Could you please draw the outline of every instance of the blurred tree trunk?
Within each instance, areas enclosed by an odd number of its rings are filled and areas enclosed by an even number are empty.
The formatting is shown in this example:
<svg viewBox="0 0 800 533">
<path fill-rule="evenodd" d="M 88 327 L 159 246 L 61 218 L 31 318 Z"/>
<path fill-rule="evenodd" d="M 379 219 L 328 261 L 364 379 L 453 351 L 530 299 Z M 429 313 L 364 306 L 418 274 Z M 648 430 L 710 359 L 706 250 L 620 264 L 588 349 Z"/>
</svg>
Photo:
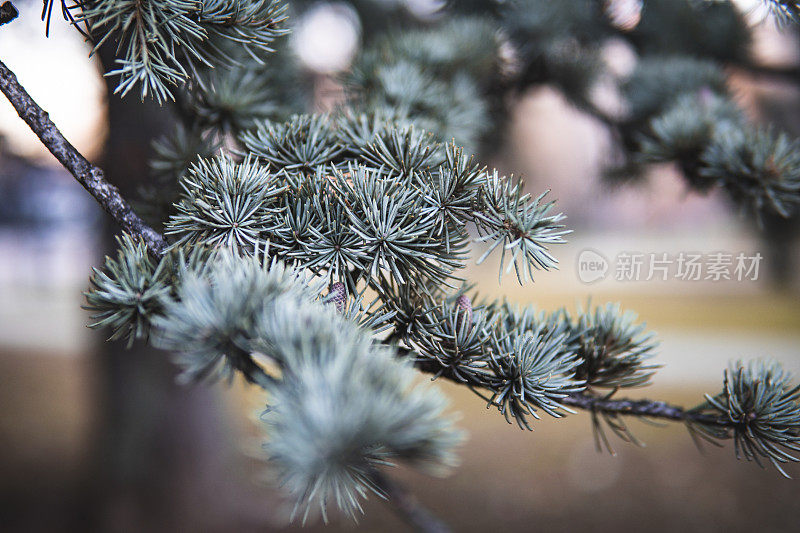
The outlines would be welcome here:
<svg viewBox="0 0 800 533">
<path fill-rule="evenodd" d="M 89 530 L 114 531 L 157 531 L 199 529 L 199 524 L 191 525 L 191 517 L 199 509 L 209 512 L 210 498 L 202 498 L 202 492 L 208 484 L 206 459 L 217 451 L 208 441 L 218 440 L 221 426 L 215 418 L 215 399 L 210 389 L 203 387 L 180 387 L 175 380 L 176 371 L 166 355 L 138 341 L 131 350 L 125 348 L 124 341 L 100 344 L 96 352 L 98 411 L 95 439 L 96 448 L 91 455 L 88 508 L 83 517 Z M 115 80 L 107 78 L 109 131 L 102 166 L 111 182 L 118 186 L 127 199 L 135 199 L 136 188 L 148 179 L 147 159 L 151 140 L 165 129 L 169 114 L 151 101 L 141 102 L 134 92 L 123 99 L 113 93 Z M 120 229 L 108 218 L 103 226 L 105 253 L 112 253 L 116 246 L 114 239 Z M 105 72 L 113 69 L 113 51 L 106 47 L 100 55 Z"/>
<path fill-rule="evenodd" d="M 759 233 L 764 249 L 764 265 L 766 278 L 777 289 L 788 289 L 798 282 L 796 261 L 798 241 L 800 237 L 800 213 L 795 212 L 788 219 L 768 211 L 762 218 Z M 784 91 L 777 94 L 768 90 L 775 86 L 768 84 L 765 91 L 757 94 L 757 104 L 765 123 L 772 124 L 794 138 L 800 137 L 800 79 L 796 75 L 789 84 L 782 85 Z"/>
<path fill-rule="evenodd" d="M 800 233 L 800 224 L 796 213 L 789 219 L 768 212 L 762 219 L 762 225 L 759 229 L 760 237 L 765 247 L 764 261 L 766 277 L 771 284 L 779 289 L 790 288 L 795 279 L 796 273 L 794 257 L 797 238 Z"/>
</svg>

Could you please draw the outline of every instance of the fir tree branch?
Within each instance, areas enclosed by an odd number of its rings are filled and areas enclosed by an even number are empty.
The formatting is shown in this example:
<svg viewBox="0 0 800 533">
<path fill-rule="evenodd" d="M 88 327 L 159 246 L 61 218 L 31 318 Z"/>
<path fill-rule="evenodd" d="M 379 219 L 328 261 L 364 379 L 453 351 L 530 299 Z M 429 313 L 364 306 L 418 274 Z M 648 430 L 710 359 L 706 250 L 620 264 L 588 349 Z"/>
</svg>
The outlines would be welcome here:
<svg viewBox="0 0 800 533">
<path fill-rule="evenodd" d="M 6 96 L 20 116 L 54 156 L 98 202 L 103 208 L 120 226 L 127 233 L 142 237 L 152 255 L 160 255 L 166 248 L 167 244 L 163 237 L 140 218 L 122 196 L 117 188 L 106 180 L 103 171 L 89 162 L 61 133 L 43 109 L 38 105 L 21 85 L 14 73 L 0 60 L 0 90 Z"/>
<path fill-rule="evenodd" d="M 668 404 L 662 401 L 643 399 L 639 400 L 623 399 L 613 399 L 607 396 L 593 396 L 584 392 L 574 392 L 559 400 L 562 405 L 588 411 L 605 413 L 611 415 L 633 416 L 681 422 L 717 427 L 732 427 L 738 424 L 734 420 L 685 409 L 684 407 Z M 434 374 L 438 377 L 443 377 L 457 383 L 462 384 L 450 369 L 443 369 L 436 361 L 424 360 L 415 361 L 416 368 L 424 372 Z M 413 351 L 401 348 L 400 352 L 413 357 Z"/>
<path fill-rule="evenodd" d="M 371 474 L 372 480 L 376 486 L 387 499 L 396 513 L 409 525 L 416 531 L 428 533 L 445 533 L 450 531 L 449 527 L 420 503 L 403 485 L 376 469 Z"/>
<path fill-rule="evenodd" d="M 615 399 L 593 396 L 583 393 L 573 393 L 560 401 L 564 405 L 590 411 L 596 411 L 616 415 L 625 415 L 684 422 L 720 427 L 735 426 L 735 422 L 727 418 L 686 410 L 680 406 L 673 405 L 660 401 L 645 399 L 638 400 L 624 399 Z"/>
</svg>

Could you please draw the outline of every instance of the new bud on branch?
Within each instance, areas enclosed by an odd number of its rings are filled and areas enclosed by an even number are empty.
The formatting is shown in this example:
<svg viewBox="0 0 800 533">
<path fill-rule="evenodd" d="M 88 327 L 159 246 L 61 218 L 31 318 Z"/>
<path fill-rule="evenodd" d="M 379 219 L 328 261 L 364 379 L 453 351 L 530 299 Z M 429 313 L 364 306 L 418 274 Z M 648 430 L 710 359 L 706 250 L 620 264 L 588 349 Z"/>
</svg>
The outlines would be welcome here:
<svg viewBox="0 0 800 533">
<path fill-rule="evenodd" d="M 341 313 L 344 311 L 347 300 L 347 294 L 345 285 L 341 282 L 335 282 L 330 287 L 329 292 L 325 300 L 328 303 L 334 303 L 337 312 Z"/>
<path fill-rule="evenodd" d="M 457 322 L 457 329 L 459 330 L 465 327 L 469 330 L 472 325 L 473 310 L 471 300 L 466 294 L 461 294 L 456 301 L 456 305 L 458 309 Z"/>
</svg>

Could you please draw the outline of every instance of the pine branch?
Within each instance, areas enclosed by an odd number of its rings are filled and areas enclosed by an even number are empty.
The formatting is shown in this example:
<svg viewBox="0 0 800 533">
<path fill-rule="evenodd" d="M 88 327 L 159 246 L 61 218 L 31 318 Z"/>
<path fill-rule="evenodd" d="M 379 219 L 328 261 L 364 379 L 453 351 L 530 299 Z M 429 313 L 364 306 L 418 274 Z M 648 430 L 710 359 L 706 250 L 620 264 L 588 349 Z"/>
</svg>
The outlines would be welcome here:
<svg viewBox="0 0 800 533">
<path fill-rule="evenodd" d="M 601 412 L 614 415 L 625 415 L 684 422 L 720 427 L 735 426 L 735 422 L 727 418 L 686 410 L 682 407 L 673 405 L 660 401 L 645 399 L 638 400 L 624 399 L 611 399 L 607 397 L 597 397 L 582 393 L 574 393 L 562 399 L 561 404 L 589 411 Z"/>
<path fill-rule="evenodd" d="M 645 399 L 640 400 L 622 399 L 612 399 L 607 396 L 594 396 L 581 392 L 573 392 L 558 401 L 563 405 L 593 412 L 600 412 L 611 415 L 633 416 L 698 424 L 716 427 L 734 427 L 737 423 L 730 419 L 690 410 L 660 401 Z M 443 370 L 440 364 L 427 360 L 419 360 L 414 363 L 416 368 L 424 372 L 434 374 L 438 377 L 443 377 L 460 384 L 464 383 L 448 368 Z M 400 349 L 402 353 L 413 356 L 413 351 L 406 349 Z"/>
<path fill-rule="evenodd" d="M 396 513 L 416 531 L 427 533 L 445 533 L 450 531 L 449 527 L 420 503 L 404 486 L 378 470 L 373 470 L 372 475 L 372 480 L 389 502 Z"/>
<path fill-rule="evenodd" d="M 117 188 L 106 180 L 103 171 L 89 162 L 63 135 L 49 117 L 48 113 L 37 104 L 18 81 L 16 75 L 0 60 L 0 90 L 6 96 L 20 116 L 54 156 L 98 202 L 103 208 L 120 226 L 127 233 L 142 237 L 152 255 L 160 255 L 166 248 L 167 244 L 163 237 L 140 218 L 122 196 Z"/>
</svg>

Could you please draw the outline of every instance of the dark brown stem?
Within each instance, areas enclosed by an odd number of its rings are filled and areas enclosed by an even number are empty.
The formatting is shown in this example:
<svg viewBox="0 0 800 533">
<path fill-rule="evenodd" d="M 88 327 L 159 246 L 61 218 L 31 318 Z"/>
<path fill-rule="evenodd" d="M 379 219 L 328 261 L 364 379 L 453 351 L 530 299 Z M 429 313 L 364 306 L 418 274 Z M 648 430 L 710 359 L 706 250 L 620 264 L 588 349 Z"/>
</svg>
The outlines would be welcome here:
<svg viewBox="0 0 800 533">
<path fill-rule="evenodd" d="M 794 65 L 782 66 L 777 66 L 754 63 L 750 63 L 740 68 L 746 73 L 756 77 L 766 78 L 774 80 L 796 83 L 800 82 L 800 68 Z"/>
<path fill-rule="evenodd" d="M 621 399 L 612 399 L 604 397 L 597 397 L 582 393 L 574 393 L 561 400 L 562 405 L 590 411 L 597 411 L 617 415 L 627 415 L 674 421 L 687 422 L 722 427 L 731 426 L 735 423 L 727 418 L 714 416 L 709 414 L 686 410 L 682 407 L 668 404 L 662 401 L 657 401 L 646 399 L 639 400 Z"/>
<path fill-rule="evenodd" d="M 15 7 L 10 1 L 5 1 L 0 7 L 0 26 L 1 26 L 14 20 L 18 15 L 18 11 Z"/>
<path fill-rule="evenodd" d="M 590 411 L 602 412 L 612 415 L 633 416 L 706 425 L 720 427 L 731 427 L 737 424 L 728 418 L 715 416 L 707 413 L 686 409 L 680 406 L 673 405 L 660 401 L 645 399 L 638 400 L 624 399 L 613 399 L 607 396 L 594 396 L 585 392 L 572 393 L 559 401 L 564 406 Z M 451 380 L 457 383 L 462 384 L 449 369 L 443 369 L 439 362 L 428 360 L 418 360 L 415 365 L 418 370 Z M 415 357 L 415 354 L 405 349 L 401 348 L 407 357 Z M 485 388 L 481 383 L 471 384 L 477 389 Z"/>
<path fill-rule="evenodd" d="M 426 508 L 401 484 L 377 470 L 373 470 L 371 478 L 374 484 L 386 497 L 396 513 L 410 526 L 416 531 L 427 533 L 446 533 L 450 531 L 449 527 Z"/>
<path fill-rule="evenodd" d="M 578 106 L 581 110 L 593 117 L 609 129 L 615 131 L 619 129 L 623 126 L 623 122 L 619 119 L 609 114 L 598 107 L 590 101 L 586 100 Z"/>
<path fill-rule="evenodd" d="M 126 232 L 142 238 L 153 255 L 161 255 L 166 248 L 167 244 L 163 236 L 145 223 L 133 210 L 116 187 L 107 181 L 102 170 L 93 165 L 70 144 L 45 112 L 31 97 L 18 81 L 15 74 L 0 60 L 0 90 L 9 100 L 19 115 L 39 138 L 44 145 L 56 158 L 97 201 L 103 208 L 119 225 Z"/>
</svg>

